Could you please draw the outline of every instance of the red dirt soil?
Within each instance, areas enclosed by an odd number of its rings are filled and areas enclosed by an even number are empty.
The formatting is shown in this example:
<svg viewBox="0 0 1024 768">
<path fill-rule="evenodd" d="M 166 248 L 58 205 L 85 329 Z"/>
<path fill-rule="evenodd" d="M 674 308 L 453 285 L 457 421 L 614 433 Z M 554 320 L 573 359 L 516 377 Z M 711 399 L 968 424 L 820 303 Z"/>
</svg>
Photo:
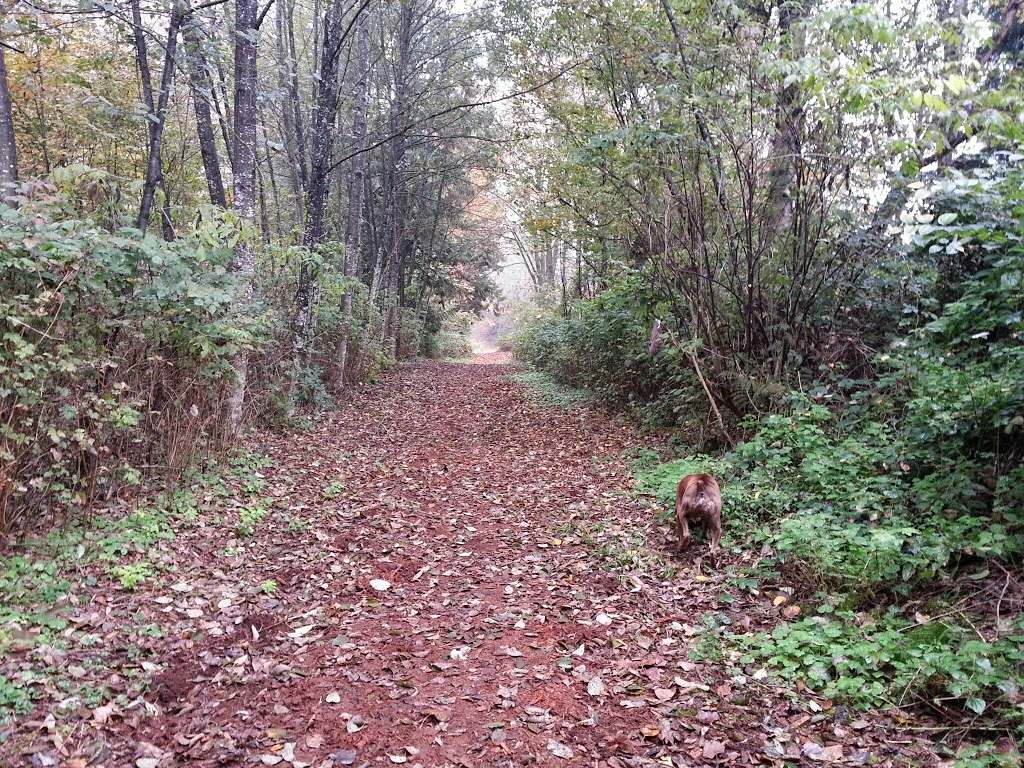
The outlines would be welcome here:
<svg viewBox="0 0 1024 768">
<path fill-rule="evenodd" d="M 60 764 L 83 766 L 385 765 L 434 766 L 662 766 L 809 763 L 886 764 L 921 747 L 914 738 L 886 747 L 880 719 L 851 729 L 808 691 L 799 703 L 727 666 L 695 663 L 690 655 L 706 634 L 702 616 L 712 614 L 741 631 L 753 615 L 776 622 L 778 614 L 766 599 L 742 597 L 721 603 L 730 553 L 713 569 L 701 564 L 702 540 L 680 557 L 648 501 L 633 496 L 624 450 L 644 444 L 633 431 L 598 412 L 541 408 L 522 396 L 499 352 L 473 365 L 424 363 L 397 368 L 377 387 L 361 390 L 310 432 L 255 436 L 251 448 L 270 457 L 263 493 L 276 516 L 257 525 L 257 536 L 243 540 L 211 522 L 182 527 L 167 557 L 180 572 L 141 592 L 111 598 L 104 610 L 148 611 L 164 632 L 147 650 L 158 663 L 142 706 L 99 719 L 93 712 L 64 742 Z"/>
</svg>

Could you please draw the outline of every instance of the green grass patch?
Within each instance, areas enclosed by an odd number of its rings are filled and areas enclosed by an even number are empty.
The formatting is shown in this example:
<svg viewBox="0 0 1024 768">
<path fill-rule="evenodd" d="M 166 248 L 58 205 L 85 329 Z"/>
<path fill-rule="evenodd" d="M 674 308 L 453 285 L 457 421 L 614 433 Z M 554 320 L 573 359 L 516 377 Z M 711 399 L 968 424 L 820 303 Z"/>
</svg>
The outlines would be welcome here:
<svg viewBox="0 0 1024 768">
<path fill-rule="evenodd" d="M 525 397 L 530 402 L 543 407 L 577 408 L 596 402 L 597 398 L 593 393 L 587 390 L 570 388 L 561 384 L 548 374 L 538 371 L 529 371 L 511 374 L 505 378 L 524 387 Z"/>
<path fill-rule="evenodd" d="M 80 672 L 75 676 L 67 666 L 44 665 L 45 648 L 59 653 L 90 647 L 91 664 L 104 668 L 110 648 L 86 627 L 72 624 L 68 618 L 80 598 L 85 598 L 107 578 L 117 590 L 137 591 L 160 579 L 168 548 L 174 540 L 176 529 L 207 517 L 228 498 L 238 499 L 238 522 L 222 521 L 240 536 L 251 536 L 268 512 L 269 501 L 261 496 L 267 482 L 260 471 L 271 463 L 268 458 L 242 450 L 231 454 L 226 462 L 207 471 L 188 473 L 180 488 L 141 499 L 132 510 L 114 510 L 96 514 L 89 525 L 69 525 L 19 544 L 16 553 L 0 562 L 0 725 L 32 710 L 34 698 L 46 696 L 42 691 L 58 692 L 63 702 L 74 702 L 92 708 L 114 695 L 95 683 L 103 676 L 91 675 L 92 685 Z M 119 641 L 129 645 L 128 653 L 139 652 L 146 644 L 134 640 L 159 635 L 162 630 L 155 625 L 141 626 L 134 624 L 125 627 Z M 124 661 L 120 660 L 110 668 L 115 669 Z"/>
</svg>

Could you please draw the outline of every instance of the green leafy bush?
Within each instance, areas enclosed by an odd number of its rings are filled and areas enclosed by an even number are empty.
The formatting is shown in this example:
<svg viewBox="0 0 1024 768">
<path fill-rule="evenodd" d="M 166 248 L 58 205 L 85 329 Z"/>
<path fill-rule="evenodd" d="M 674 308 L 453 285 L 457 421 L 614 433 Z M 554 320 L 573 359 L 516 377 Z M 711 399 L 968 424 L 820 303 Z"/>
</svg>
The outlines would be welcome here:
<svg viewBox="0 0 1024 768">
<path fill-rule="evenodd" d="M 67 193 L 56 191 L 27 201 L 19 210 L 0 205 L 0 467 L 0 531 L 8 530 L 28 514 L 65 515 L 117 490 L 124 482 L 139 482 L 141 466 L 184 467 L 217 419 L 219 383 L 230 374 L 230 357 L 255 345 L 263 332 L 259 321 L 235 310 L 234 279 L 225 271 L 239 230 L 228 214 L 211 212 L 195 229 L 171 244 L 129 229 L 110 233 L 99 221 L 76 217 Z M 65 171 L 65 183 L 72 188 L 75 176 Z"/>
<path fill-rule="evenodd" d="M 691 364 L 673 345 L 667 345 L 655 358 L 649 354 L 648 343 L 658 301 L 640 274 L 615 281 L 595 299 L 577 303 L 563 317 L 544 311 L 527 323 L 516 341 L 514 349 L 516 357 L 570 387 L 589 390 L 605 401 L 630 408 L 645 425 L 652 427 L 683 426 L 688 433 L 703 430 L 700 415 L 706 411 L 706 400 L 696 384 Z M 697 443 L 713 443 L 715 438 L 697 439 Z"/>
<path fill-rule="evenodd" d="M 748 489 L 760 488 L 774 508 L 773 525 L 761 532 L 762 539 L 771 544 L 784 560 L 803 562 L 817 579 L 834 587 L 856 590 L 868 586 L 906 592 L 915 581 L 936 576 L 944 567 L 955 566 L 962 554 L 1005 557 L 1020 551 L 1024 544 L 1016 528 L 986 518 L 978 481 L 979 465 L 969 461 L 957 464 L 929 454 L 932 464 L 925 463 L 916 443 L 887 424 L 867 418 L 840 421 L 826 408 L 795 396 L 790 415 L 772 415 L 747 425 L 757 433 L 728 456 Z"/>
<path fill-rule="evenodd" d="M 904 425 L 910 438 L 926 444 L 954 439 L 968 451 L 991 450 L 1005 451 L 1021 447 L 1024 429 L 1024 243 L 1024 172 L 1019 168 L 1019 155 L 1015 164 L 996 160 L 968 176 L 953 172 L 931 190 L 930 211 L 905 217 L 904 232 L 912 241 L 918 261 L 934 260 L 937 277 L 933 291 L 941 301 L 919 329 L 894 344 L 880 360 L 891 367 L 890 385 L 894 399 L 905 404 Z"/>
<path fill-rule="evenodd" d="M 780 623 L 771 634 L 735 635 L 731 639 L 747 651 L 746 662 L 763 664 L 786 678 L 801 680 L 818 693 L 863 708 L 876 707 L 881 700 L 898 707 L 920 702 L 931 702 L 940 708 L 959 707 L 979 715 L 989 710 L 998 710 L 1005 725 L 1020 725 L 1024 720 L 1024 713 L 1016 706 L 1019 687 L 1024 678 L 1024 622 L 1018 617 L 1008 633 L 992 641 L 980 639 L 974 631 L 941 621 L 908 622 L 893 611 L 875 615 L 832 610 L 826 606 L 819 614 L 791 623 Z"/>
</svg>

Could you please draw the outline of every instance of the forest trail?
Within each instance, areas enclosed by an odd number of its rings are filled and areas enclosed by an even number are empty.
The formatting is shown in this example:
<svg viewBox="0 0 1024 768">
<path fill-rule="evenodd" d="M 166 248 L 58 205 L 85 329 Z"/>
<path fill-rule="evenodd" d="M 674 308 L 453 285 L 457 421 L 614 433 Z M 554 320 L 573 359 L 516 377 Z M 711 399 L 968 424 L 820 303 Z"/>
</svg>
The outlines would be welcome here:
<svg viewBox="0 0 1024 768">
<path fill-rule="evenodd" d="M 155 694 L 164 714 L 140 721 L 131 736 L 194 762 L 216 764 L 231 753 L 272 763 L 283 755 L 311 765 L 418 764 L 422 766 L 655 765 L 654 758 L 671 753 L 746 764 L 761 744 L 719 722 L 718 699 L 729 694 L 688 659 L 688 636 L 717 592 L 713 582 L 676 581 L 664 595 L 636 575 L 622 583 L 607 562 L 645 544 L 644 535 L 671 561 L 668 526 L 654 526 L 650 509 L 631 496 L 625 449 L 639 442 L 631 430 L 593 412 L 537 407 L 506 376 L 513 371 L 506 365 L 422 363 L 391 372 L 383 385 L 345 405 L 313 433 L 290 434 L 261 446 L 273 463 L 263 470 L 276 505 L 313 522 L 301 537 L 268 535 L 246 548 L 246 557 L 221 565 L 224 584 L 275 581 L 277 592 L 227 607 L 226 635 L 185 645 L 156 680 Z M 678 706 L 697 719 L 683 728 L 667 719 Z M 696 599 L 679 606 L 683 585 L 697 588 Z"/>
<path fill-rule="evenodd" d="M 593 410 L 540 407 L 509 377 L 513 367 L 484 364 L 421 363 L 399 367 L 308 430 L 256 435 L 226 474 L 211 475 L 196 494 L 167 503 L 175 531 L 134 556 L 152 560 L 157 571 L 136 586 L 121 586 L 101 561 L 76 567 L 61 649 L 41 649 L 42 658 L 84 690 L 106 691 L 101 705 L 70 697 L 56 677 L 36 703 L 37 711 L 0 738 L 0 765 L 155 768 L 272 765 L 284 768 L 395 765 L 466 768 L 570 765 L 621 768 L 643 766 L 829 764 L 888 766 L 927 752 L 926 734 L 893 742 L 892 723 L 878 716 L 856 718 L 806 689 L 790 694 L 747 672 L 718 632 L 770 629 L 779 621 L 778 588 L 741 591 L 731 583 L 748 554 L 725 552 L 715 569 L 701 562 L 702 542 L 677 555 L 668 524 L 657 522 L 651 502 L 633 493 L 628 456 L 645 444 L 629 427 Z M 38 662 L 16 648 L 0 671 L 25 677 Z M 129 507 L 130 520 L 153 520 Z"/>
</svg>

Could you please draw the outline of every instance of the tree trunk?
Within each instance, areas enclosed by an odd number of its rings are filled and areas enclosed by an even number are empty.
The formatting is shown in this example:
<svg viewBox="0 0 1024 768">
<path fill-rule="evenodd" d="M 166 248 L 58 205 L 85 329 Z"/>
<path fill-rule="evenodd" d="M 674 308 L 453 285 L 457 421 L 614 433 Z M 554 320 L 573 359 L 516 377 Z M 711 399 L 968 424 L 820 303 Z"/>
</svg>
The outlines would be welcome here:
<svg viewBox="0 0 1024 768">
<path fill-rule="evenodd" d="M 226 194 L 221 172 L 211 108 L 213 85 L 202 49 L 202 42 L 199 32 L 199 19 L 194 13 L 183 26 L 182 32 L 186 47 L 186 62 L 190 80 L 196 117 L 197 135 L 211 202 L 222 207 L 227 207 Z"/>
<path fill-rule="evenodd" d="M 12 103 L 9 89 L 5 57 L 5 48 L 0 41 L 0 201 L 8 202 L 13 196 L 13 188 L 18 180 L 18 169 Z"/>
<path fill-rule="evenodd" d="M 234 209 L 241 219 L 251 224 L 255 224 L 256 196 L 256 154 L 257 28 L 258 0 L 236 0 L 235 51 L 234 159 L 233 168 Z M 241 351 L 233 361 L 235 376 L 228 388 L 225 406 L 224 430 L 226 440 L 234 440 L 240 434 L 244 413 L 244 397 L 248 366 L 248 355 Z M 237 245 L 229 270 L 237 276 L 237 304 L 243 308 L 251 302 L 255 267 L 255 255 L 251 241 L 242 237 Z"/>
<path fill-rule="evenodd" d="M 358 21 L 357 79 L 353 109 L 353 137 L 355 148 L 358 153 L 353 159 L 348 184 L 348 198 L 346 228 L 344 277 L 355 279 L 358 271 L 363 219 L 363 210 L 367 164 L 367 110 L 369 71 L 369 48 L 370 16 L 365 10 Z M 349 287 L 343 297 L 341 310 L 343 327 L 339 340 L 337 354 L 338 370 L 336 384 L 343 387 L 348 359 L 348 348 L 353 314 L 354 288 Z"/>
<path fill-rule="evenodd" d="M 148 119 L 149 138 L 147 170 L 136 228 L 142 231 L 146 230 L 153 207 L 157 189 L 163 186 L 161 151 L 163 133 L 166 120 L 166 111 L 173 79 L 178 32 L 183 16 L 183 8 L 178 2 L 174 3 L 171 12 L 159 95 L 155 99 L 148 64 L 146 43 L 141 23 L 141 13 L 139 0 L 133 0 L 132 7 L 134 34 L 145 101 L 149 110 Z M 166 205 L 161 212 L 162 229 L 165 239 L 173 239 L 174 234 L 171 220 Z"/>
<path fill-rule="evenodd" d="M 303 235 L 303 245 L 312 252 L 316 252 L 326 239 L 327 206 L 329 191 L 329 179 L 339 101 L 339 63 L 343 33 L 342 26 L 344 12 L 342 0 L 331 0 L 326 8 L 323 29 L 321 59 L 311 123 L 310 165 L 306 193 L 306 222 Z M 296 299 L 296 311 L 293 326 L 293 337 L 296 372 L 308 367 L 309 346 L 315 329 L 315 312 L 319 297 L 318 274 L 313 266 L 304 261 L 300 266 L 299 282 Z"/>
<path fill-rule="evenodd" d="M 278 35 L 278 63 L 282 84 L 288 95 L 283 108 L 286 150 L 290 161 L 290 168 L 293 178 L 293 190 L 296 200 L 296 221 L 302 221 L 303 202 L 301 193 L 308 183 L 307 170 L 305 129 L 301 108 L 303 101 L 300 95 L 294 28 L 292 22 L 294 11 L 294 0 L 287 0 L 278 5 L 276 19 Z"/>
<path fill-rule="evenodd" d="M 397 306 L 401 269 L 404 207 L 403 203 L 405 179 L 404 174 L 405 156 L 407 148 L 404 133 L 408 120 L 406 112 L 408 96 L 407 92 L 412 44 L 412 23 L 416 0 L 407 0 L 401 7 L 397 41 L 398 57 L 394 78 L 395 99 L 392 105 L 388 124 L 391 137 L 388 143 L 388 167 L 385 172 L 385 217 L 387 252 L 387 274 L 385 282 L 387 310 L 383 330 L 383 340 L 390 346 L 393 356 L 397 355 L 398 327 L 399 315 Z"/>
<path fill-rule="evenodd" d="M 774 237 L 786 230 L 792 222 L 794 210 L 793 197 L 790 193 L 797 180 L 797 160 L 799 156 L 803 123 L 803 109 L 799 100 L 800 87 L 794 83 L 783 87 L 779 93 L 776 108 L 776 129 L 771 141 L 768 172 L 768 199 L 770 222 L 770 232 Z M 780 5 L 779 16 L 779 32 L 784 45 L 789 47 L 791 57 L 799 58 L 800 48 L 794 38 L 794 23 L 800 10 Z M 753 283 L 753 274 L 748 282 Z"/>
</svg>

